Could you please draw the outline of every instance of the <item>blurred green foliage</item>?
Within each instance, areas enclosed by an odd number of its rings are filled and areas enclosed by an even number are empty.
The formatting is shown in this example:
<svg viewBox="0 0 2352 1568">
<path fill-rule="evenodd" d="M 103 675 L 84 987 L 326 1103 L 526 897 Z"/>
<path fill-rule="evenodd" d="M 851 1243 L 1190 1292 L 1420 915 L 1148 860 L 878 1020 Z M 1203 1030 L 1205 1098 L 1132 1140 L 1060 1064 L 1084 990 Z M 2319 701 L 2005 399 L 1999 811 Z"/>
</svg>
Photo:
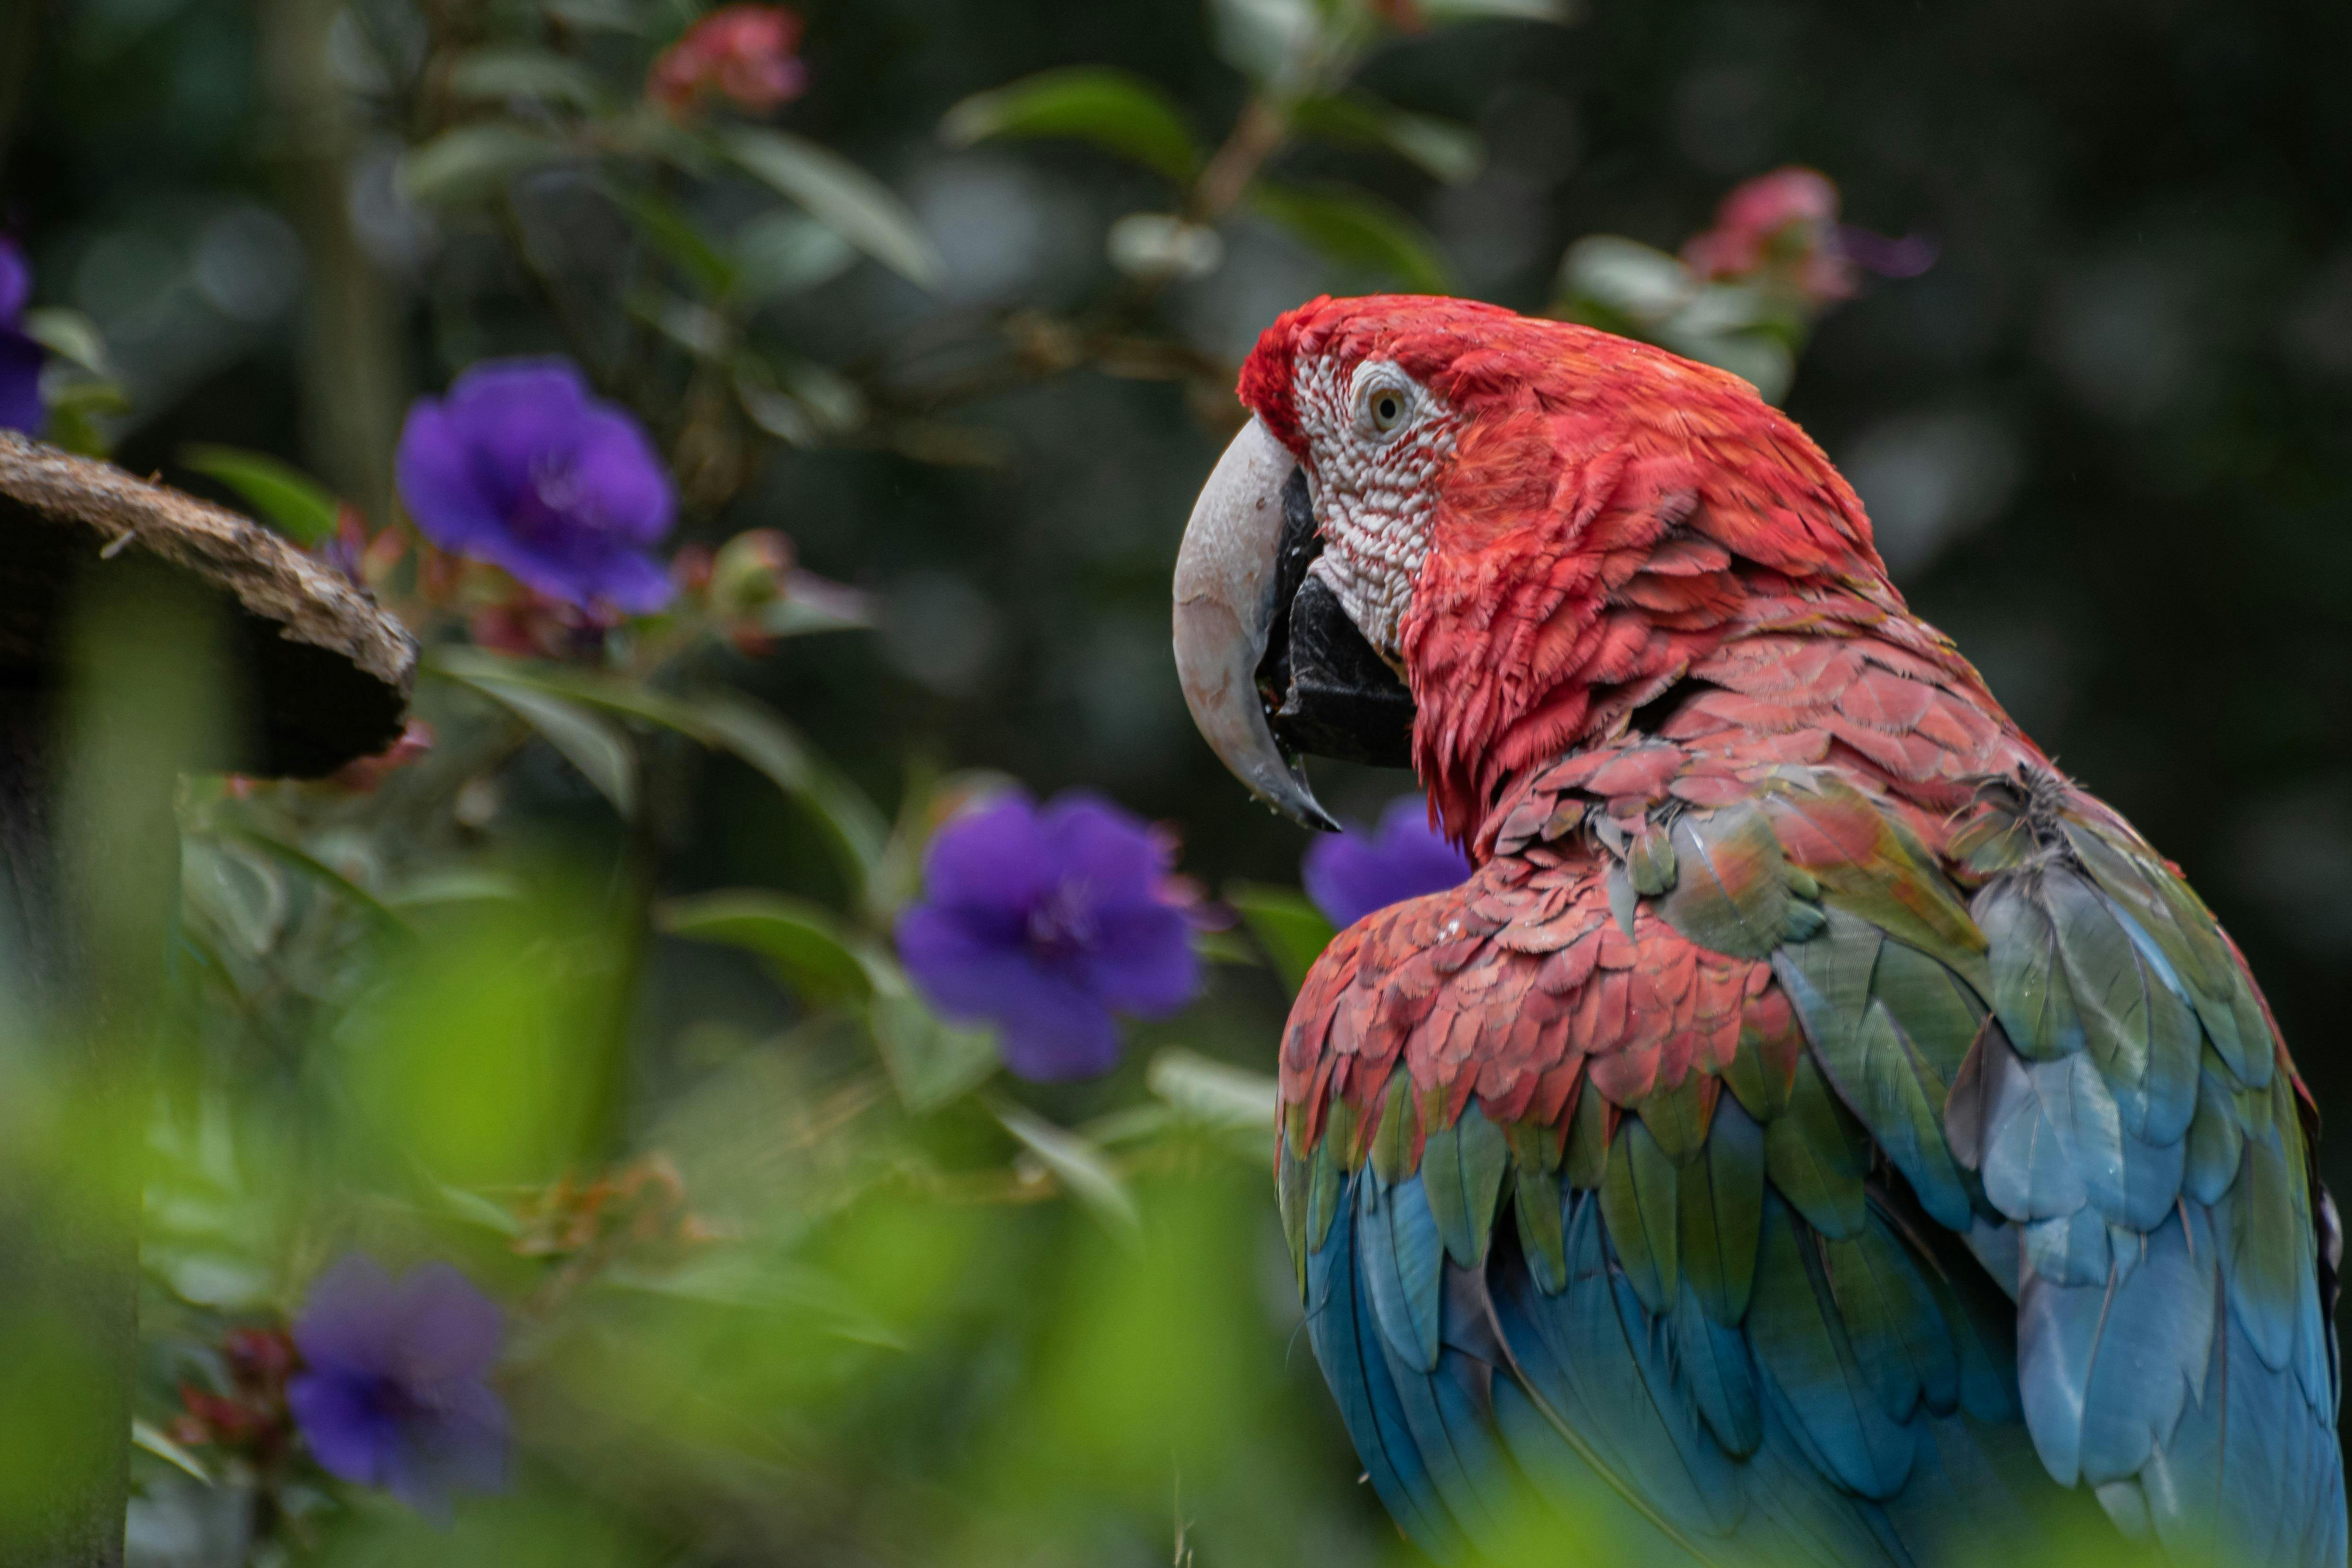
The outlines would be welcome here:
<svg viewBox="0 0 2352 1568">
<path fill-rule="evenodd" d="M 35 258 L 53 438 L 231 501 L 343 558 L 425 637 L 427 750 L 405 765 L 311 786 L 192 778 L 182 788 L 183 894 L 149 1146 L 134 1562 L 1378 1564 L 1412 1560 L 1364 1488 L 1305 1349 L 1266 1169 L 1272 1054 L 1286 994 L 1329 932 L 1289 884 L 1297 843 L 1252 810 L 1190 737 L 1165 660 L 1167 571 L 1188 497 L 1233 423 L 1232 366 L 1272 313 L 1321 289 L 1455 289 L 1645 334 L 1783 394 L 1864 489 L 1899 574 L 2042 739 L 2177 852 L 2253 951 L 2290 1028 L 2342 1012 L 2352 842 L 2347 663 L 2352 217 L 2333 173 L 2352 131 L 2297 64 L 2342 58 L 2338 24 L 2223 13 L 2025 18 L 1994 4 L 1864 18 L 1825 6 L 1243 0 L 1142 8 L 921 0 L 808 6 L 808 95 L 775 114 L 664 109 L 644 79 L 700 9 L 687 0 L 57 0 L 0 24 L 1 197 Z M 1101 1083 L 1043 1088 L 1004 1079 L 990 1038 L 926 1010 L 887 943 L 938 821 L 1004 777 L 962 765 L 1104 786 L 1185 828 L 1189 859 L 1237 912 L 1193 1009 L 1134 1031 L 1128 1066 Z M 504 590 L 427 553 L 397 510 L 389 460 L 400 408 L 478 358 L 564 352 L 656 434 L 711 574 L 673 613 L 572 641 L 573 626 L 485 627 Z M 513 1315 L 499 1388 L 516 1421 L 511 1490 L 465 1505 L 448 1534 L 300 1459 L 191 1419 L 187 1390 L 236 1394 L 226 1334 L 286 1321 L 321 1268 L 347 1249 L 460 1261 Z M 1822 320 L 1828 300 L 1698 271 L 1675 252 L 1733 184 L 1793 160 L 1828 170 L 1872 225 L 1944 238 L 1937 269 Z M 726 551 L 758 526 L 787 531 L 798 552 L 756 602 L 730 597 Z M 0 1477 L 35 1487 L 42 1450 L 5 1420 Z M 1339 769 L 1327 795 L 1360 810 L 1405 781 Z"/>
</svg>

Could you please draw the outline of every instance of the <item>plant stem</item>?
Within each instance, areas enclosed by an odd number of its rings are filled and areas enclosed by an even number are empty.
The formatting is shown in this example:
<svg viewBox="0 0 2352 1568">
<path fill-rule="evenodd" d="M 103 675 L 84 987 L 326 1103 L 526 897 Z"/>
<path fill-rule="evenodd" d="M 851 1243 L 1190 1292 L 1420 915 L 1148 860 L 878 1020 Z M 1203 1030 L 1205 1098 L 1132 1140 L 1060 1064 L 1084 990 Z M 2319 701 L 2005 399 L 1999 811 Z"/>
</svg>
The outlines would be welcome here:
<svg viewBox="0 0 2352 1568">
<path fill-rule="evenodd" d="M 1244 107 L 1234 126 L 1193 185 L 1185 206 L 1185 220 L 1196 224 L 1213 224 L 1223 218 L 1238 201 L 1263 164 L 1288 137 L 1290 123 L 1289 110 L 1261 93 L 1253 96 Z"/>
</svg>

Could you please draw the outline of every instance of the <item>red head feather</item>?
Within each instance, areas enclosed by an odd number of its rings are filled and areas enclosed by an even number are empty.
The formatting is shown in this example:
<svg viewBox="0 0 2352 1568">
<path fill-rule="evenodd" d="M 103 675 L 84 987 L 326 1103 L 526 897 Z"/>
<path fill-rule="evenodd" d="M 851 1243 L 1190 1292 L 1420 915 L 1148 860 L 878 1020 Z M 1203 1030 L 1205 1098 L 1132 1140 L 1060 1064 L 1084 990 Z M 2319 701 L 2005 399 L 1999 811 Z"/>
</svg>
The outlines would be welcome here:
<svg viewBox="0 0 2352 1568">
<path fill-rule="evenodd" d="M 1451 836 L 1470 842 L 1507 781 L 1525 769 L 1624 728 L 1632 715 L 1727 641 L 1761 630 L 1822 630 L 1902 623 L 1896 637 L 1977 683 L 1947 642 L 1909 618 L 1879 559 L 1859 500 L 1812 441 L 1737 376 L 1604 331 L 1451 299 L 1391 296 L 1315 300 L 1280 318 L 1263 336 L 1240 374 L 1240 397 L 1312 468 L 1316 441 L 1297 391 L 1311 372 L 1341 384 L 1364 359 L 1391 361 L 1438 397 L 1458 420 L 1451 453 L 1428 477 L 1436 492 L 1426 553 L 1400 627 L 1399 647 L 1418 707 L 1415 763 Z"/>
</svg>

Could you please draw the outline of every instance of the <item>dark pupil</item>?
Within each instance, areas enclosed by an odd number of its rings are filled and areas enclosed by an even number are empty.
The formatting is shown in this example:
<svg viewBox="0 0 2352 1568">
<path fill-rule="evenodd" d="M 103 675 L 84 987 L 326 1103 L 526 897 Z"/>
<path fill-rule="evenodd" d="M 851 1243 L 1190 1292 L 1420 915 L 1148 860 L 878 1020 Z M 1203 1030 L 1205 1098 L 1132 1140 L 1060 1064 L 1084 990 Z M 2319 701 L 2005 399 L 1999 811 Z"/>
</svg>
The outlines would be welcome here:
<svg viewBox="0 0 2352 1568">
<path fill-rule="evenodd" d="M 1397 417 L 1398 406 L 1396 400 L 1392 396 L 1383 395 L 1377 402 L 1375 406 L 1376 416 L 1382 422 L 1391 421 Z"/>
</svg>

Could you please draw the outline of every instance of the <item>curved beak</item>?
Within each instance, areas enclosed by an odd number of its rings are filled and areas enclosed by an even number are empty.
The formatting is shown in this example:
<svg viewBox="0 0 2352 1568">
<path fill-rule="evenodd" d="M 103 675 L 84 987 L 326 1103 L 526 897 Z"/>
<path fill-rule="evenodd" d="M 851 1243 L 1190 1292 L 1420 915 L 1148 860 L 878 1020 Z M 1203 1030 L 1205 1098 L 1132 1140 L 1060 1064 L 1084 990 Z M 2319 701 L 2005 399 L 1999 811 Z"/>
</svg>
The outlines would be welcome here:
<svg viewBox="0 0 2352 1568">
<path fill-rule="evenodd" d="M 1181 544 L 1174 579 L 1173 647 L 1183 693 L 1196 725 L 1220 759 L 1259 799 L 1301 826 L 1334 832 L 1339 826 L 1316 800 L 1300 767 L 1276 742 L 1256 681 L 1279 610 L 1277 562 L 1285 525 L 1284 489 L 1298 464 L 1255 416 L 1225 450 L 1196 502 Z"/>
</svg>

